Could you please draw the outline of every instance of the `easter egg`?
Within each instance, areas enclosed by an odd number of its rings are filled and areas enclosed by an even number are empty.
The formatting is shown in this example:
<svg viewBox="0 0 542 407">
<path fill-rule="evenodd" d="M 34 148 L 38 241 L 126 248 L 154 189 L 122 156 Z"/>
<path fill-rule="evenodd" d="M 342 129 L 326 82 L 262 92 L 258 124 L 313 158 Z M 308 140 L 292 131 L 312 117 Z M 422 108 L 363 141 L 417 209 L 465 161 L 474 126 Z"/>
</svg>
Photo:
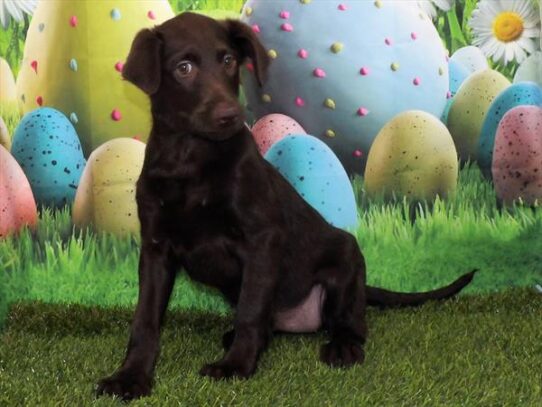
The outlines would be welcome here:
<svg viewBox="0 0 542 407">
<path fill-rule="evenodd" d="M 541 86 L 542 86 L 542 51 L 536 51 L 523 61 L 518 68 L 514 77 L 514 83 L 526 81 L 534 82 Z"/>
<path fill-rule="evenodd" d="M 96 231 L 108 232 L 120 236 L 137 233 L 139 232 L 139 224 L 135 196 L 136 183 L 142 168 L 146 145 L 134 139 L 126 138 L 118 138 L 105 143 L 93 152 L 90 156 L 79 185 L 73 206 L 73 223 L 79 227 L 93 227 Z"/>
<path fill-rule="evenodd" d="M 504 115 L 511 109 L 517 106 L 526 105 L 530 105 L 542 107 L 542 88 L 535 83 L 531 82 L 521 82 L 513 84 L 504 90 L 495 98 L 488 111 L 483 124 L 478 149 L 478 163 L 482 171 L 486 177 L 491 178 L 492 156 L 493 156 L 495 137 L 497 128 Z"/>
<path fill-rule="evenodd" d="M 26 225 L 32 227 L 36 225 L 38 219 L 36 206 L 30 185 L 23 171 L 17 162 L 5 148 L 0 145 L 0 239 L 16 232 Z"/>
<path fill-rule="evenodd" d="M 271 146 L 284 137 L 291 134 L 306 134 L 305 130 L 293 119 L 285 115 L 279 114 L 271 114 L 263 117 L 255 123 L 252 129 L 252 134 L 255 140 L 261 154 L 264 155 Z"/>
<path fill-rule="evenodd" d="M 481 49 L 475 46 L 467 46 L 459 49 L 454 52 L 450 58 L 450 61 L 461 65 L 466 68 L 469 73 L 473 73 L 480 70 L 485 70 L 489 68 L 487 60 Z"/>
<path fill-rule="evenodd" d="M 447 103 L 441 119 L 443 123 L 447 123 L 447 120 L 450 108 L 453 101 L 453 97 L 455 96 L 461 85 L 470 74 L 467 68 L 466 68 L 461 64 L 457 62 L 450 60 L 449 63 L 449 93 L 447 96 Z"/>
<path fill-rule="evenodd" d="M 157 25 L 175 16 L 167 0 L 81 0 L 74 1 L 56 0 L 39 1 L 31 21 L 25 43 L 23 60 L 17 82 L 18 95 L 23 101 L 23 108 L 25 113 L 41 106 L 54 107 L 71 119 L 80 137 L 85 157 L 101 144 L 116 137 L 139 137 L 146 141 L 151 129 L 150 103 L 147 95 L 128 81 L 122 80 L 122 70 L 133 40 L 139 30 Z"/>
<path fill-rule="evenodd" d="M 35 198 L 39 205 L 58 207 L 69 204 L 73 201 L 78 184 L 85 165 L 85 161 L 77 134 L 71 122 L 58 110 L 46 107 L 37 109 L 25 115 L 16 129 L 12 141 L 12 154 L 21 166 L 29 181 Z"/>
<path fill-rule="evenodd" d="M 509 204 L 520 198 L 527 204 L 542 203 L 542 108 L 537 106 L 518 106 L 508 111 L 500 122 L 495 139 L 492 168 L 492 175 L 497 196 L 504 204 Z"/>
<path fill-rule="evenodd" d="M 357 208 L 354 193 L 349 178 L 337 157 L 327 145 L 312 135 L 288 135 L 273 145 L 265 155 L 265 159 L 271 163 L 289 182 L 304 199 L 332 225 L 352 232 L 358 226 Z"/>
<path fill-rule="evenodd" d="M 363 173 L 369 148 L 381 127 L 394 116 L 402 111 L 415 109 L 427 111 L 438 117 L 443 113 L 448 89 L 448 67 L 445 50 L 435 27 L 415 1 L 352 1 L 344 3 L 332 1 L 284 1 L 250 0 L 244 6 L 242 20 L 248 23 L 266 48 L 272 61 L 267 81 L 261 88 L 248 68 L 242 71 L 248 106 L 257 119 L 272 113 L 282 113 L 297 121 L 306 131 L 324 141 L 336 154 L 348 173 Z"/>
<path fill-rule="evenodd" d="M 455 61 L 451 60 L 449 62 L 449 89 L 452 96 L 456 95 L 460 87 L 467 78 L 471 73 L 470 71 L 461 64 Z"/>
<path fill-rule="evenodd" d="M 11 148 L 11 139 L 6 125 L 3 119 L 0 116 L 0 145 L 4 146 L 8 152 Z"/>
<path fill-rule="evenodd" d="M 434 116 L 422 111 L 407 111 L 398 115 L 383 127 L 377 136 L 370 150 L 365 175 L 365 188 L 368 195 L 373 197 L 382 196 L 387 199 L 405 196 L 418 200 L 430 200 L 438 196 L 443 198 L 455 192 L 457 184 L 458 170 L 457 153 L 451 136 L 446 126 Z"/>
<path fill-rule="evenodd" d="M 448 116 L 447 124 L 454 141 L 460 159 L 464 162 L 471 160 L 476 160 L 480 134 L 486 114 L 491 104 L 497 95 L 503 90 L 511 84 L 503 75 L 496 71 L 492 70 L 484 70 L 476 72 L 467 78 L 460 87 L 453 100 Z"/>
<path fill-rule="evenodd" d="M 16 103 L 17 99 L 17 95 L 16 86 L 13 74 L 9 65 L 6 60 L 0 57 L 0 103 L 4 104 L 7 103 Z"/>
</svg>

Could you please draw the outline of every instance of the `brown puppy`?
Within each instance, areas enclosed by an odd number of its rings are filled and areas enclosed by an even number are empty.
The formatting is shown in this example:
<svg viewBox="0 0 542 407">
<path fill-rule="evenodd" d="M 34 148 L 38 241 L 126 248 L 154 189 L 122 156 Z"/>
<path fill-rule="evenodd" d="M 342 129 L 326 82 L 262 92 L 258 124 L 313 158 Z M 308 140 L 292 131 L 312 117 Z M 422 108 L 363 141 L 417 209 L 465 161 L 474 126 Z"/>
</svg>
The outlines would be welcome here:
<svg viewBox="0 0 542 407">
<path fill-rule="evenodd" d="M 182 267 L 194 279 L 219 289 L 236 310 L 234 329 L 224 335 L 225 357 L 203 367 L 201 373 L 215 378 L 248 377 L 254 373 L 259 356 L 268 344 L 274 330 L 307 331 L 323 327 L 329 334 L 330 341 L 322 347 L 320 359 L 331 366 L 347 366 L 364 361 L 363 345 L 367 335 L 365 316 L 366 304 L 395 306 L 419 304 L 429 299 L 446 298 L 456 293 L 472 279 L 471 272 L 445 288 L 423 294 L 399 294 L 366 286 L 364 259 L 354 236 L 328 224 L 258 152 L 250 132 L 244 124 L 243 113 L 238 103 L 239 65 L 251 58 L 258 81 L 263 82 L 269 61 L 265 51 L 249 27 L 237 21 L 217 21 L 196 14 L 184 13 L 151 30 L 142 30 L 135 39 L 122 75 L 149 95 L 152 103 L 153 126 L 137 188 L 138 213 L 141 224 L 141 249 L 139 271 L 139 297 L 125 360 L 117 372 L 99 382 L 97 394 L 115 394 L 127 400 L 150 394 L 154 369 L 159 350 L 160 329 L 177 273 Z"/>
</svg>

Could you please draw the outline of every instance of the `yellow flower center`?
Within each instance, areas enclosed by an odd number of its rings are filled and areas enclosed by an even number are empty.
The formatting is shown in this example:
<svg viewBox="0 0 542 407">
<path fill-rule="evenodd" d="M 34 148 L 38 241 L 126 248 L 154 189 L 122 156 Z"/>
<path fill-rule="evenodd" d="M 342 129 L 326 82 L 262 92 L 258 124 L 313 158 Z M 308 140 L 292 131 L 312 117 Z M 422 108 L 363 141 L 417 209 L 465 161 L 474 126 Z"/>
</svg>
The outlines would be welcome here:
<svg viewBox="0 0 542 407">
<path fill-rule="evenodd" d="M 499 40 L 503 42 L 509 42 L 517 40 L 520 37 L 524 30 L 524 22 L 521 16 L 514 12 L 502 12 L 494 19 L 492 27 L 495 37 Z"/>
</svg>

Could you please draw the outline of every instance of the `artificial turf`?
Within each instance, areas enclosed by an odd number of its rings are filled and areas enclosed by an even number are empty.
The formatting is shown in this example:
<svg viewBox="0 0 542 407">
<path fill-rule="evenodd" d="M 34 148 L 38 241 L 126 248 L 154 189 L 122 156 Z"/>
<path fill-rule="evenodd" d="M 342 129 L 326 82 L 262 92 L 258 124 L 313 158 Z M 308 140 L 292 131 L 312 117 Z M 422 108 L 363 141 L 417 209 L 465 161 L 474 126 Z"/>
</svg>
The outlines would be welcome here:
<svg viewBox="0 0 542 407">
<path fill-rule="evenodd" d="M 133 405 L 166 405 L 328 406 L 540 406 L 542 399 L 542 318 L 542 296 L 529 289 L 513 289 L 506 292 L 488 295 L 465 296 L 443 303 L 429 303 L 417 309 L 389 310 L 370 310 L 368 315 L 370 330 L 365 364 L 349 369 L 331 369 L 318 361 L 319 346 L 326 340 L 323 334 L 277 336 L 262 357 L 256 375 L 249 380 L 216 381 L 198 376 L 200 366 L 221 357 L 220 341 L 222 333 L 230 327 L 231 318 L 209 313 L 170 311 L 162 337 L 163 348 L 156 372 L 156 386 L 151 397 L 138 401 Z M 93 399 L 93 390 L 96 380 L 112 372 L 123 359 L 132 308 L 109 308 L 32 303 L 13 305 L 4 331 L 0 338 L 0 405 L 13 406 L 61 405 L 65 406 L 120 405 L 119 401 L 109 398 Z"/>
</svg>

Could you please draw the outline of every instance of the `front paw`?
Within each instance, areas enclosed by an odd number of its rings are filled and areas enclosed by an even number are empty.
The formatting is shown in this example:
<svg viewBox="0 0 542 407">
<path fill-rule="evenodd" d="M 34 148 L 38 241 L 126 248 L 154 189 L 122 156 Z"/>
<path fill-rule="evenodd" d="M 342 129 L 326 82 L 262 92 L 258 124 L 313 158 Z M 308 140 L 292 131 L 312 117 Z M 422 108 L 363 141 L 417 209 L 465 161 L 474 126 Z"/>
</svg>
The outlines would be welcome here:
<svg viewBox="0 0 542 407">
<path fill-rule="evenodd" d="M 111 376 L 103 379 L 98 382 L 96 392 L 97 397 L 104 395 L 116 396 L 125 401 L 131 400 L 150 395 L 152 384 L 152 379 L 142 372 L 129 370 L 119 370 Z"/>
<path fill-rule="evenodd" d="M 200 369 L 200 374 L 204 376 L 208 376 L 215 379 L 226 379 L 235 377 L 242 378 L 248 378 L 254 373 L 256 366 L 253 366 L 245 362 L 237 362 L 224 360 L 210 364 L 205 365 Z"/>
<path fill-rule="evenodd" d="M 235 330 L 232 330 L 225 332 L 222 338 L 222 343 L 223 347 L 226 352 L 230 349 L 233 343 L 235 336 Z"/>
<path fill-rule="evenodd" d="M 322 346 L 320 357 L 321 361 L 332 367 L 349 367 L 355 364 L 361 364 L 364 360 L 364 351 L 361 344 L 349 341 L 332 341 Z"/>
</svg>

